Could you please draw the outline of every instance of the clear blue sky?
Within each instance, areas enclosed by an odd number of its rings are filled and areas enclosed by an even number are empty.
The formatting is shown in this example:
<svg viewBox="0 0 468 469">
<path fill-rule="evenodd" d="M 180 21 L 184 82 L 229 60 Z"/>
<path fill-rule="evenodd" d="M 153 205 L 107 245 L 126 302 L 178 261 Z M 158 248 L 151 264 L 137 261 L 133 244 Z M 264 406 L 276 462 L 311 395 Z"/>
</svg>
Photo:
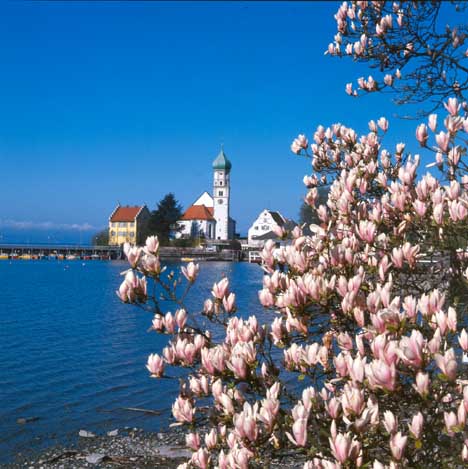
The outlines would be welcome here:
<svg viewBox="0 0 468 469">
<path fill-rule="evenodd" d="M 364 66 L 323 55 L 336 30 L 333 16 L 341 2 L 282 3 L 212 2 L 203 3 L 123 2 L 9 2 L 2 4 L 0 19 L 0 158 L 1 165 L 0 223 L 25 222 L 27 226 L 89 224 L 95 227 L 106 226 L 109 214 L 117 203 L 134 204 L 145 202 L 151 207 L 170 190 L 186 208 L 203 190 L 211 190 L 211 162 L 217 155 L 221 141 L 232 164 L 232 214 L 242 235 L 262 208 L 276 209 L 296 220 L 303 191 L 302 178 L 311 171 L 309 162 L 290 153 L 290 141 L 299 133 L 311 134 L 320 123 L 326 126 L 338 121 L 366 132 L 369 119 L 398 112 L 388 96 L 369 96 L 357 101 L 344 95 L 344 84 L 370 72 Z M 392 143 L 413 137 L 416 122 L 391 120 Z"/>
</svg>

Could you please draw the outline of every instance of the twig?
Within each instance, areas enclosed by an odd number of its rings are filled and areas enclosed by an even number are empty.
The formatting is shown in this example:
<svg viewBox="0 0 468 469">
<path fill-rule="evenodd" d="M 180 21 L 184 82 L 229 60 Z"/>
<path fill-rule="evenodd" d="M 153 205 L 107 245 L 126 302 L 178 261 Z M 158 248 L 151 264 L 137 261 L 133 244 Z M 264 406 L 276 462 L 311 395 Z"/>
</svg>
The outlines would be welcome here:
<svg viewBox="0 0 468 469">
<path fill-rule="evenodd" d="M 66 450 L 66 451 L 47 460 L 43 461 L 43 464 L 53 463 L 58 461 L 61 459 L 79 454 L 79 451 L 73 450 Z"/>
<path fill-rule="evenodd" d="M 160 415 L 162 412 L 163 411 L 147 409 L 132 407 L 123 407 L 120 409 L 125 410 L 139 412 L 148 413 L 156 415 Z"/>
</svg>

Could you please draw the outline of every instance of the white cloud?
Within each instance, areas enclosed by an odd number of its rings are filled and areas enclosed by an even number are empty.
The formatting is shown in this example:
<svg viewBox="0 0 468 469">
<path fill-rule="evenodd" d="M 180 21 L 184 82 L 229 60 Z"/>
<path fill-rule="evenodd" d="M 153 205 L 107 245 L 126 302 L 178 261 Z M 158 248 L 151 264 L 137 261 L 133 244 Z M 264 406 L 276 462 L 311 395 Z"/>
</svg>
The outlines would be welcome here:
<svg viewBox="0 0 468 469">
<path fill-rule="evenodd" d="M 59 230 L 82 231 L 90 231 L 100 229 L 88 223 L 76 224 L 78 223 L 70 224 L 66 224 L 56 223 L 48 221 L 43 222 L 25 221 L 21 221 L 9 219 L 0 219 L 0 228 L 5 228 L 21 230 L 37 229 L 38 230 Z"/>
</svg>

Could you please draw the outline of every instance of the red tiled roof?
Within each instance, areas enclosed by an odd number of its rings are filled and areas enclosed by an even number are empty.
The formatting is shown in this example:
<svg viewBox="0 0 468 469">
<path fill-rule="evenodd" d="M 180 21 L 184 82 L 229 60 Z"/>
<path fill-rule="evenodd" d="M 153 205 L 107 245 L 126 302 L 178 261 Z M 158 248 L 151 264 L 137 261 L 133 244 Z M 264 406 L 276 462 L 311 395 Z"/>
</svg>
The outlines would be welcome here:
<svg viewBox="0 0 468 469">
<path fill-rule="evenodd" d="M 144 206 L 119 206 L 112 215 L 110 219 L 111 222 L 130 222 L 134 221 L 138 214 Z"/>
<path fill-rule="evenodd" d="M 183 215 L 181 219 L 184 220 L 214 220 L 213 215 L 213 208 L 209 208 L 203 205 L 193 205 L 187 209 Z"/>
</svg>

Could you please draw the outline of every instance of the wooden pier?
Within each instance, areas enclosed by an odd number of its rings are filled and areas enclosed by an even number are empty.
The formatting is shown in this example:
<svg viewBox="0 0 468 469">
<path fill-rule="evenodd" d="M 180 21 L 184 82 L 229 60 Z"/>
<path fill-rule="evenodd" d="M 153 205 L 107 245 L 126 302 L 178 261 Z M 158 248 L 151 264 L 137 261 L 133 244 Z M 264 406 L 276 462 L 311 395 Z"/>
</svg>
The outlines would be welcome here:
<svg viewBox="0 0 468 469">
<path fill-rule="evenodd" d="M 101 259 L 108 260 L 123 259 L 122 249 L 118 246 L 97 246 L 75 245 L 36 244 L 0 244 L 0 259 L 50 259 L 54 258 L 61 259 Z"/>
<path fill-rule="evenodd" d="M 76 259 L 87 260 L 119 260 L 126 259 L 121 246 L 95 246 L 73 245 L 37 244 L 0 244 L 0 260 L 11 259 L 21 259 L 26 260 L 47 259 L 72 260 Z M 238 261 L 242 260 L 242 251 L 225 249 L 217 252 L 203 248 L 161 247 L 159 252 L 160 256 L 163 261 L 181 261 L 185 262 L 194 261 Z"/>
</svg>

